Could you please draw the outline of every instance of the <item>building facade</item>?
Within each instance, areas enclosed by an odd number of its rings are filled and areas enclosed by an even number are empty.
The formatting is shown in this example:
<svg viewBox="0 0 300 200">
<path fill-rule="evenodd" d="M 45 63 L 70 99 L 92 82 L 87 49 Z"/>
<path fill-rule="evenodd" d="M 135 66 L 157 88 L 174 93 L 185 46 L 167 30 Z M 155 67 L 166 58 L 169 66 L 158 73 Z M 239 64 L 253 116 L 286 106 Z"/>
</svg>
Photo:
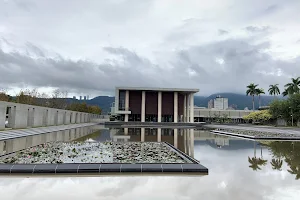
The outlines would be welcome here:
<svg viewBox="0 0 300 200">
<path fill-rule="evenodd" d="M 120 115 L 120 120 L 126 122 L 130 121 L 153 122 L 194 122 L 194 94 L 200 91 L 197 89 L 189 89 L 167 88 L 148 88 L 126 87 L 117 87 L 115 92 L 115 105 L 114 103 L 115 114 Z"/>
<path fill-rule="evenodd" d="M 220 96 L 217 96 L 214 100 L 214 106 L 213 108 L 220 110 L 224 110 L 228 109 L 228 98 L 224 98 Z"/>
<path fill-rule="evenodd" d="M 214 108 L 214 100 L 212 98 L 210 101 L 209 99 L 208 105 L 208 109 L 210 109 Z"/>
</svg>

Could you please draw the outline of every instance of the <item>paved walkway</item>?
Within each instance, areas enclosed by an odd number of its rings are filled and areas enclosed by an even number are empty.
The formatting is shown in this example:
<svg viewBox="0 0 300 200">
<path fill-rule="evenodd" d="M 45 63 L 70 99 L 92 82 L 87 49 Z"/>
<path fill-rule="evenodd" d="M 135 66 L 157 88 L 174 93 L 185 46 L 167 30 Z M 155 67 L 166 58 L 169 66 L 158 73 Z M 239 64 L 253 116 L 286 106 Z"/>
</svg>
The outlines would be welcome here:
<svg viewBox="0 0 300 200">
<path fill-rule="evenodd" d="M 40 134 L 53 132 L 60 131 L 77 128 L 95 125 L 98 123 L 83 123 L 81 124 L 77 124 L 61 125 L 57 126 L 41 127 L 37 128 L 19 129 L 14 129 L 2 131 L 0 131 L 0 141 L 3 140 L 11 139 L 16 138 Z"/>
<path fill-rule="evenodd" d="M 263 126 L 239 125 L 217 125 L 207 124 L 209 125 L 204 125 L 204 127 L 214 128 L 227 129 L 245 130 L 251 131 L 255 131 L 273 133 L 291 134 L 295 134 L 300 135 L 300 129 L 298 128 L 284 128 L 267 126 Z"/>
</svg>

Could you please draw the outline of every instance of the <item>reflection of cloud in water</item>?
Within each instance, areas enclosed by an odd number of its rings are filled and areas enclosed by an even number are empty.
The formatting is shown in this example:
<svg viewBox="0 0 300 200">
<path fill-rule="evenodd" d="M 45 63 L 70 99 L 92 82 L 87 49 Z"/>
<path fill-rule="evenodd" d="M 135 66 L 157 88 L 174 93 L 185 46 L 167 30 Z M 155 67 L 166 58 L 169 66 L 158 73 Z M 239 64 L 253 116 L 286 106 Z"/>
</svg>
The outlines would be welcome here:
<svg viewBox="0 0 300 200">
<path fill-rule="evenodd" d="M 125 200 L 140 199 L 150 200 L 157 199 L 200 199 L 198 198 L 214 200 L 225 199 L 231 200 L 240 199 L 246 200 L 269 199 L 294 199 L 300 190 L 300 181 L 294 180 L 294 176 L 287 172 L 288 167 L 284 164 L 281 171 L 274 171 L 270 163 L 272 156 L 267 149 L 263 149 L 263 158 L 268 160 L 268 164 L 259 171 L 252 171 L 249 167 L 248 156 L 253 156 L 253 149 L 242 149 L 233 151 L 229 151 L 213 148 L 208 145 L 195 145 L 195 157 L 200 160 L 202 164 L 209 168 L 209 175 L 201 177 L 116 177 L 90 178 L 50 178 L 46 179 L 34 178 L 27 179 L 15 178 L 6 178 L 1 180 L 0 185 L 0 189 L 1 199 L 9 200 L 17 198 L 35 200 L 46 199 L 64 199 L 69 198 L 73 200 L 92 199 L 127 199 Z M 257 152 L 257 156 L 260 157 L 260 152 Z"/>
</svg>

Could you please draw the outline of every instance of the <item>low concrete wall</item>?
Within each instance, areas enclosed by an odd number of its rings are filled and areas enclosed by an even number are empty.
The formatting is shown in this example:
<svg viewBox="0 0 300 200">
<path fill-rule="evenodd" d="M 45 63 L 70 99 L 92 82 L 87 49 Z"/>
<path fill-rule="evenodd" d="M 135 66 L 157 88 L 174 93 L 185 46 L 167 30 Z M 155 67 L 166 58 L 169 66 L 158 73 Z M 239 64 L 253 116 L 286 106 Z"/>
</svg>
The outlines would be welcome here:
<svg viewBox="0 0 300 200">
<path fill-rule="evenodd" d="M 31 127 L 50 126 L 67 124 L 76 123 L 85 123 L 89 122 L 93 119 L 100 118 L 100 115 L 78 112 L 66 110 L 37 106 L 8 102 L 0 101 L 0 130 L 5 129 L 6 114 L 7 110 L 9 111 L 8 118 L 8 128 L 18 129 Z"/>
</svg>

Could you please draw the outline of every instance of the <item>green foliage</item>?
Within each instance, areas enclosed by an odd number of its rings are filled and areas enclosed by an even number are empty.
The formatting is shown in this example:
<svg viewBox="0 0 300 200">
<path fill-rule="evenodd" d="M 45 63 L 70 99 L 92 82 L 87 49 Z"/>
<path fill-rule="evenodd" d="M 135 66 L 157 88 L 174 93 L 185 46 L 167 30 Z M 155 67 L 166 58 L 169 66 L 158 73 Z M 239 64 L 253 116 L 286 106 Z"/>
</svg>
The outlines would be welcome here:
<svg viewBox="0 0 300 200">
<path fill-rule="evenodd" d="M 300 90 L 300 77 L 297 78 L 293 79 L 295 78 L 290 79 L 292 80 L 292 82 L 287 84 L 284 86 L 285 88 L 284 92 L 282 93 L 284 97 L 285 96 L 290 95 L 288 96 L 295 94 L 299 94 Z"/>
<path fill-rule="evenodd" d="M 288 173 L 295 175 L 296 180 L 300 179 L 300 143 L 298 142 L 297 142 L 276 141 L 272 142 L 267 145 L 272 152 L 274 158 L 271 163 L 273 169 L 277 170 L 281 170 L 282 164 L 282 160 L 284 160 L 290 169 L 288 169 Z"/>
<path fill-rule="evenodd" d="M 251 120 L 253 122 L 265 122 L 269 121 L 272 117 L 272 116 L 269 112 L 268 110 L 260 110 L 262 111 L 258 111 L 252 112 L 249 114 L 243 117 L 243 119 L 247 121 Z"/>
<path fill-rule="evenodd" d="M 292 121 L 291 120 L 291 115 L 293 115 L 294 122 L 300 120 L 300 94 L 296 93 L 298 94 L 291 94 L 287 100 L 274 100 L 270 105 L 270 113 L 272 116 L 272 117 L 276 119 L 279 118 L 285 119 L 288 122 Z"/>
<path fill-rule="evenodd" d="M 83 112 L 95 114 L 101 114 L 101 108 L 98 106 L 93 106 L 95 105 L 90 106 L 88 105 L 84 102 L 82 103 L 72 103 L 67 106 L 66 109 L 69 110 L 81 112 Z"/>
<path fill-rule="evenodd" d="M 278 95 L 280 94 L 280 91 L 278 87 L 278 84 L 274 84 L 276 85 L 270 85 L 268 91 L 270 95 L 275 95 L 273 96 Z"/>
<path fill-rule="evenodd" d="M 251 84 L 247 86 L 247 88 L 246 95 L 249 96 L 247 95 L 253 96 L 257 94 L 257 91 L 258 87 L 257 89 L 258 84 L 254 85 L 256 84 L 252 83 Z"/>
</svg>

